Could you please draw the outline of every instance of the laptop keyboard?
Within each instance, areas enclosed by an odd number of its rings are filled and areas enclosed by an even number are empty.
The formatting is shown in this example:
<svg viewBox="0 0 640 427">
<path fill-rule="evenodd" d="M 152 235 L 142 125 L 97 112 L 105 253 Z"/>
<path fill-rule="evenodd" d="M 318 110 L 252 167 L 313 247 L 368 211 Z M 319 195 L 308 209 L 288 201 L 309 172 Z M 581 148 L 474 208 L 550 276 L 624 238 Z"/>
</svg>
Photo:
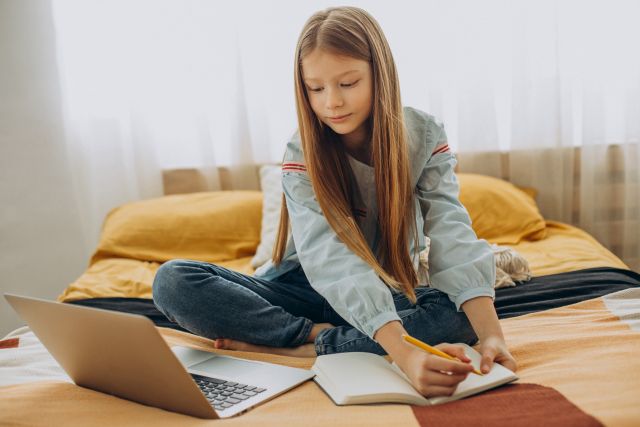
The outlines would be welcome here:
<svg viewBox="0 0 640 427">
<path fill-rule="evenodd" d="M 216 410 L 221 411 L 241 402 L 266 390 L 255 386 L 208 377 L 203 376 L 191 373 L 192 377 L 207 399 Z"/>
</svg>

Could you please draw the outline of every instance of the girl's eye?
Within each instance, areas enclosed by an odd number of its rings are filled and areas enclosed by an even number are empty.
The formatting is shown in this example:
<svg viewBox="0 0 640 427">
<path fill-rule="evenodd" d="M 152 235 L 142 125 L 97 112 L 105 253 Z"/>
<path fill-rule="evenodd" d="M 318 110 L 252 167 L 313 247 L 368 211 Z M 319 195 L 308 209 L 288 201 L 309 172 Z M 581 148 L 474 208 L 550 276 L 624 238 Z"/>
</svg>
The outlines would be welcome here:
<svg viewBox="0 0 640 427">
<path fill-rule="evenodd" d="M 354 82 L 352 83 L 346 84 L 342 84 L 343 87 L 351 87 L 357 83 L 358 82 Z"/>
<path fill-rule="evenodd" d="M 358 84 L 359 80 L 352 83 L 349 83 L 341 84 L 342 87 L 353 87 L 357 82 Z M 310 91 L 315 92 L 319 92 L 324 88 L 309 88 Z"/>
</svg>

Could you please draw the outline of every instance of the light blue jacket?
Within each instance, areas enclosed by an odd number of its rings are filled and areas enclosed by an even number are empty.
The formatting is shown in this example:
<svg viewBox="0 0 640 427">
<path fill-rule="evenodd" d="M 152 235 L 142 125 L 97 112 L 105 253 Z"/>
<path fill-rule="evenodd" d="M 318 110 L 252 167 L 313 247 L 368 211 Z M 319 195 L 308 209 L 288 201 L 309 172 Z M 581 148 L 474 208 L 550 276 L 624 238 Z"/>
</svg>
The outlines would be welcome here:
<svg viewBox="0 0 640 427">
<path fill-rule="evenodd" d="M 459 311 L 465 301 L 482 295 L 494 298 L 495 262 L 493 253 L 486 240 L 479 240 L 472 229 L 469 215 L 458 199 L 459 187 L 454 171 L 456 159 L 449 149 L 443 125 L 431 115 L 410 107 L 404 107 L 403 112 L 409 136 L 409 154 L 412 180 L 415 190 L 415 210 L 420 239 L 418 251 L 413 246 L 413 238 L 409 239 L 414 266 L 418 272 L 418 253 L 426 247 L 425 234 L 431 239 L 428 262 L 430 286 L 446 293 Z M 380 327 L 390 321 L 401 320 L 396 312 L 392 296 L 396 291 L 386 286 L 372 268 L 341 241 L 326 220 L 314 194 L 310 179 L 305 169 L 299 133 L 297 131 L 288 143 L 283 162 L 282 182 L 292 230 L 280 265 L 276 267 L 270 260 L 255 271 L 255 276 L 271 280 L 301 265 L 313 289 L 325 298 L 336 312 L 353 326 L 371 338 Z M 374 169 L 350 156 L 349 160 L 358 184 L 360 209 L 356 211 L 357 221 L 375 255 L 378 242 L 377 211 Z"/>
</svg>

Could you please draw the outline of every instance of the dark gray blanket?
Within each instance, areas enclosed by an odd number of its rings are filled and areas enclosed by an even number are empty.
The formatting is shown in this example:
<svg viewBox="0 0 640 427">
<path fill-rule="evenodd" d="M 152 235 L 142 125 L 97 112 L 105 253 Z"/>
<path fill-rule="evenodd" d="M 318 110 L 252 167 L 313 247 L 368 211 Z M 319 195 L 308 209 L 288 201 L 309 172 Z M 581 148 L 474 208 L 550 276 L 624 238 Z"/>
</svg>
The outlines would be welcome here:
<svg viewBox="0 0 640 427">
<path fill-rule="evenodd" d="M 496 289 L 495 307 L 499 318 L 507 318 L 550 309 L 572 304 L 604 295 L 621 290 L 640 286 L 640 274 L 630 270 L 604 267 L 587 269 L 551 275 L 536 277 L 527 282 L 518 283 L 516 287 Z M 111 297 L 113 298 L 92 298 L 68 302 L 73 304 L 142 315 L 151 319 L 157 326 L 174 328 L 178 330 L 185 331 L 182 327 L 170 321 L 156 308 L 151 299 Z"/>
</svg>

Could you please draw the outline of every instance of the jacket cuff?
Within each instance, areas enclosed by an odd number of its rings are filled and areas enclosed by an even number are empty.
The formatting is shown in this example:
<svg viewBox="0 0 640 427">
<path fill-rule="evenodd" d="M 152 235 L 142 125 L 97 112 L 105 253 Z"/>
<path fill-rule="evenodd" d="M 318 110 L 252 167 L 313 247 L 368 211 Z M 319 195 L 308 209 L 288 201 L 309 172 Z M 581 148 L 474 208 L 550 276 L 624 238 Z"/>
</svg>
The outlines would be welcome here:
<svg viewBox="0 0 640 427">
<path fill-rule="evenodd" d="M 455 303 L 457 311 L 461 311 L 461 307 L 463 303 L 471 299 L 478 297 L 485 296 L 490 296 L 494 301 L 495 297 L 495 290 L 493 287 L 483 286 L 468 289 L 464 291 L 455 297 L 450 297 L 451 301 Z"/>
<path fill-rule="evenodd" d="M 397 320 L 403 323 L 396 311 L 386 311 L 388 312 L 383 312 L 374 317 L 365 324 L 365 332 L 371 339 L 375 341 L 373 337 L 377 331 L 379 329 L 387 323 L 391 321 Z"/>
</svg>

